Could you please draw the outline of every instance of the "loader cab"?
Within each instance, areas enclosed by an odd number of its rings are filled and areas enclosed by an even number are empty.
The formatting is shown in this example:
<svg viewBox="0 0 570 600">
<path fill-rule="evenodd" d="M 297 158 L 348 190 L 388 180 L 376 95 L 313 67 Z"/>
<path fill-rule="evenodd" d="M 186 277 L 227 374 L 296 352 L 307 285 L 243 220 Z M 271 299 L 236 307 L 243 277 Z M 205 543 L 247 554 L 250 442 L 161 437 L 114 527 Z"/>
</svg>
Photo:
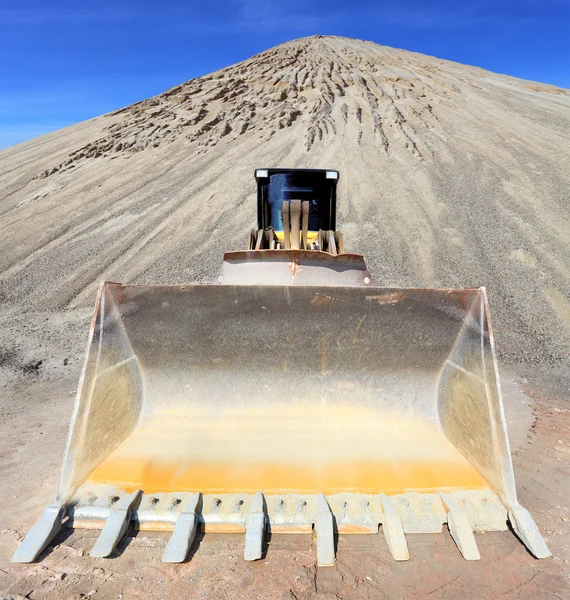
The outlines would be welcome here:
<svg viewBox="0 0 570 600">
<path fill-rule="evenodd" d="M 279 235 L 284 229 L 281 206 L 284 201 L 296 200 L 309 201 L 310 207 L 308 231 L 316 235 L 321 230 L 336 230 L 336 188 L 339 177 L 339 172 L 335 170 L 317 169 L 276 169 L 256 169 L 255 174 L 257 185 L 258 219 L 258 229 L 264 230 L 270 227 Z"/>
</svg>

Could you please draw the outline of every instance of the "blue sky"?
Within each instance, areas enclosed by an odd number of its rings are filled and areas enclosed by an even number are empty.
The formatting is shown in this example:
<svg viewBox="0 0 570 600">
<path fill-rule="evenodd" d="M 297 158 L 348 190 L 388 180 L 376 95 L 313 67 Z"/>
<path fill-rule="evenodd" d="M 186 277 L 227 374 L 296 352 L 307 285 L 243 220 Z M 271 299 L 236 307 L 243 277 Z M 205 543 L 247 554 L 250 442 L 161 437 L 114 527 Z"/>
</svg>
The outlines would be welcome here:
<svg viewBox="0 0 570 600">
<path fill-rule="evenodd" d="M 103 0 L 78 2 L 69 0 L 0 0 L 0 149 L 19 142 L 152 96 L 191 78 L 227 66 L 287 40 L 314 34 L 339 35 L 364 39 L 482 67 L 494 71 L 570 88 L 570 0 L 372 0 L 345 2 L 337 0 L 243 0 L 197 1 Z"/>
</svg>

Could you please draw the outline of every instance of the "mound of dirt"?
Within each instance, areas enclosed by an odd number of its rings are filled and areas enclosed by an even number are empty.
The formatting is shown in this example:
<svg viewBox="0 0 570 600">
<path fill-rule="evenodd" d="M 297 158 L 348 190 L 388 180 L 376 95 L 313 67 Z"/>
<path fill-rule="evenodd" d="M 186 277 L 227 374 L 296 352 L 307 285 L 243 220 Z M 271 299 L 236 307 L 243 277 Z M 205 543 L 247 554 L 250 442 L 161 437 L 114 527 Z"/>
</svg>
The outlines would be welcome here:
<svg viewBox="0 0 570 600">
<path fill-rule="evenodd" d="M 570 286 L 570 223 L 568 191 L 570 187 L 570 93 L 565 90 L 494 74 L 480 69 L 362 41 L 332 37 L 312 37 L 286 43 L 226 69 L 186 82 L 156 97 L 0 152 L 0 291 L 4 318 L 26 311 L 58 311 L 91 305 L 100 279 L 140 282 L 172 283 L 212 280 L 225 250 L 242 249 L 255 216 L 253 168 L 267 166 L 336 168 L 341 171 L 339 219 L 349 251 L 365 253 L 376 283 L 394 286 L 488 286 L 501 357 L 516 361 L 561 363 L 570 353 L 568 322 Z"/>
</svg>

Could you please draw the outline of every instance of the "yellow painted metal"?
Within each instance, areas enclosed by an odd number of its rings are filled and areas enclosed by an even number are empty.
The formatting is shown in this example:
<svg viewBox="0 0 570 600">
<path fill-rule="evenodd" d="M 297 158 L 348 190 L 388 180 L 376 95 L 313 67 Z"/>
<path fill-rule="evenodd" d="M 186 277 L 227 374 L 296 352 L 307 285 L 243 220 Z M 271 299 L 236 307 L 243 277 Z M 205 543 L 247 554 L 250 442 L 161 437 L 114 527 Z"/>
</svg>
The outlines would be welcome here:
<svg viewBox="0 0 570 600">
<path fill-rule="evenodd" d="M 307 238 L 309 243 L 313 243 L 317 240 L 318 236 L 318 231 L 313 231 L 309 230 L 307 234 Z M 282 242 L 284 241 L 284 232 L 282 231 L 275 231 L 275 234 L 279 241 Z"/>
</svg>

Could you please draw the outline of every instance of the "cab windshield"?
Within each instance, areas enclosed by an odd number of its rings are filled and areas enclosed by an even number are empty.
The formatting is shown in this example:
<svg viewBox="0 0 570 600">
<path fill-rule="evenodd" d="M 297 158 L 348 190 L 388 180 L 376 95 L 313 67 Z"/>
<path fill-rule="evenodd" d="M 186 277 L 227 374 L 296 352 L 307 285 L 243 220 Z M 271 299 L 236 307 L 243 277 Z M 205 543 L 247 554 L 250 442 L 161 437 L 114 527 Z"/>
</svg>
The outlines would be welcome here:
<svg viewBox="0 0 570 600">
<path fill-rule="evenodd" d="M 331 218 L 332 202 L 332 186 L 330 180 L 326 179 L 325 173 L 305 172 L 285 172 L 271 174 L 262 189 L 265 218 L 265 227 L 270 226 L 277 231 L 283 231 L 281 207 L 283 200 L 296 200 L 309 201 L 310 205 L 309 222 L 309 231 L 316 231 L 323 229 L 332 229 L 334 225 Z"/>
</svg>

